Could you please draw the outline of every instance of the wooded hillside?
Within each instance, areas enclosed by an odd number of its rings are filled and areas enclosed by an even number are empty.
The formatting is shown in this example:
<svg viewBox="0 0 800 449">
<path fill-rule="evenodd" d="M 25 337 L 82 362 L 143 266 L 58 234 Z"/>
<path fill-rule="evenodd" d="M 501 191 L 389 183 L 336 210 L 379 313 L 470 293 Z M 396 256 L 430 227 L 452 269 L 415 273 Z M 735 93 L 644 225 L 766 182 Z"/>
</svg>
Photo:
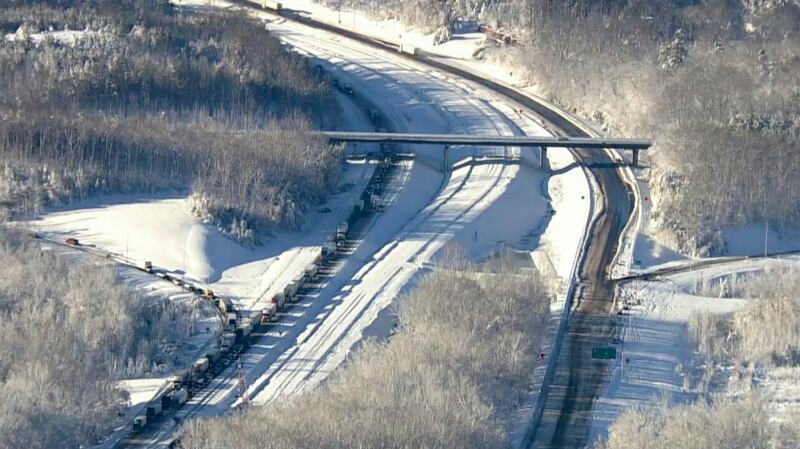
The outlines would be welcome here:
<svg viewBox="0 0 800 449">
<path fill-rule="evenodd" d="M 353 5 L 382 19 L 394 18 L 425 32 L 434 32 L 434 42 L 445 41 L 461 22 L 481 23 L 513 33 L 520 43 L 514 48 L 495 49 L 489 40 L 481 53 L 485 58 L 498 59 L 510 72 L 525 74 L 538 90 L 553 101 L 597 123 L 612 135 L 655 138 L 655 145 L 644 160 L 653 198 L 653 223 L 665 241 L 696 255 L 722 254 L 727 248 L 720 232 L 722 228 L 768 222 L 774 230 L 800 227 L 800 178 L 794 175 L 800 168 L 800 6 L 799 0 L 699 0 L 695 1 L 615 0 L 419 0 L 410 9 L 407 2 L 392 0 L 344 0 L 345 6 Z M 322 0 L 335 8 L 337 1 Z"/>
<path fill-rule="evenodd" d="M 9 34 L 0 43 L 0 192 L 5 216 L 36 211 L 46 206 L 102 193 L 151 191 L 167 189 L 192 190 L 204 198 L 202 213 L 214 215 L 224 227 L 243 220 L 256 229 L 298 226 L 302 212 L 322 199 L 338 181 L 340 150 L 301 135 L 304 129 L 332 125 L 336 114 L 328 85 L 308 67 L 304 59 L 285 50 L 260 24 L 234 13 L 197 14 L 177 10 L 162 0 L 116 2 L 10 1 L 0 6 L 0 29 Z"/>
</svg>

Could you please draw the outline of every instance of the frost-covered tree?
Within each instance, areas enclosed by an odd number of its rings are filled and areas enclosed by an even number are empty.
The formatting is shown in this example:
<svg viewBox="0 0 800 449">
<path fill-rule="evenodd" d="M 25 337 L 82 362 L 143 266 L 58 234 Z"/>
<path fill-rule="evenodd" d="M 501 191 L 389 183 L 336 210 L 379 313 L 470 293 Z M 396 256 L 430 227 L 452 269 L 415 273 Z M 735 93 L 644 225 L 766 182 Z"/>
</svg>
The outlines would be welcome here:
<svg viewBox="0 0 800 449">
<path fill-rule="evenodd" d="M 24 30 L 13 39 L 0 39 L 0 186 L 3 216 L 35 212 L 40 208 L 103 193 L 191 188 L 213 201 L 212 218 L 234 236 L 255 235 L 260 228 L 296 227 L 304 211 L 322 199 L 335 186 L 341 163 L 339 149 L 303 136 L 301 132 L 315 126 L 333 126 L 337 114 L 328 83 L 299 56 L 285 50 L 262 26 L 241 14 L 185 14 L 162 1 L 125 1 L 110 4 L 101 2 L 7 2 L 0 6 L 0 30 Z M 50 31 L 83 30 L 68 42 L 52 37 Z M 242 222 L 253 228 L 242 230 Z"/>
<path fill-rule="evenodd" d="M 0 335 L 0 449 L 74 447 L 95 444 L 118 424 L 117 413 L 126 407 L 125 398 L 114 387 L 119 378 L 152 373 L 157 365 L 171 366 L 169 348 L 189 337 L 193 324 L 191 307 L 174 304 L 162 298 L 136 298 L 118 281 L 114 268 L 81 264 L 50 251 L 45 251 L 21 233 L 0 228 Z"/>
</svg>

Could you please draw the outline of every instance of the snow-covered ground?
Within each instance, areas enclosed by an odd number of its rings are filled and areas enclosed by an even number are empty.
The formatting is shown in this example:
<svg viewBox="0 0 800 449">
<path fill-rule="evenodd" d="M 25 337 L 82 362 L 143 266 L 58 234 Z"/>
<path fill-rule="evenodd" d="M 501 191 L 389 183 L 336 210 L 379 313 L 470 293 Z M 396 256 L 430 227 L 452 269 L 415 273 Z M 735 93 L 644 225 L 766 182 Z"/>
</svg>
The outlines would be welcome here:
<svg viewBox="0 0 800 449">
<path fill-rule="evenodd" d="M 567 152 L 552 151 L 549 158 L 553 177 L 538 169 L 538 150 L 455 147 L 450 150 L 447 174 L 441 173 L 443 152 L 441 147 L 412 148 L 416 160 L 401 167 L 402 180 L 387 211 L 374 220 L 361 247 L 350 257 L 332 282 L 299 311 L 291 310 L 286 330 L 271 335 L 244 357 L 246 377 L 258 404 L 314 386 L 341 362 L 366 329 L 412 278 L 431 261 L 446 242 L 460 242 L 475 260 L 494 253 L 504 242 L 532 252 L 537 268 L 563 282 L 568 282 L 589 211 L 589 188 L 584 174 Z M 257 249 L 243 249 L 191 215 L 183 196 L 138 197 L 120 196 L 75 205 L 47 214 L 32 224 L 44 234 L 59 238 L 74 236 L 86 243 L 156 265 L 209 285 L 216 293 L 233 298 L 242 308 L 250 308 L 298 274 L 347 213 L 371 173 L 371 164 L 348 164 L 342 184 L 351 188 L 334 195 L 324 207 L 332 212 L 310 211 L 300 232 L 280 233 Z M 358 96 L 371 98 L 398 130 L 448 133 L 549 135 L 544 126 L 517 106 L 479 87 L 436 72 L 389 53 L 376 54 L 376 50 L 326 33 L 265 15 L 271 21 L 267 26 L 298 51 L 318 58 L 330 73 L 349 80 Z M 235 378 L 212 383 L 215 394 L 191 405 L 191 414 L 209 415 L 223 412 L 235 401 Z M 339 98 L 355 130 L 367 123 L 363 113 Z"/>
<path fill-rule="evenodd" d="M 100 33 L 93 31 L 65 30 L 55 31 L 48 31 L 32 33 L 28 33 L 21 27 L 14 33 L 5 34 L 5 40 L 11 42 L 18 41 L 29 40 L 37 44 L 47 39 L 51 39 L 57 42 L 72 45 L 81 40 L 91 36 L 95 36 Z"/>
<path fill-rule="evenodd" d="M 738 283 L 745 282 L 770 270 L 782 267 L 800 267 L 800 258 L 794 256 L 781 259 L 739 261 L 671 275 L 658 281 L 632 281 L 619 286 L 620 298 L 634 304 L 630 315 L 618 315 L 618 336 L 624 343 L 616 345 L 619 354 L 616 360 L 608 363 L 611 379 L 595 406 L 592 428 L 592 440 L 606 437 L 609 427 L 619 414 L 632 407 L 655 404 L 666 397 L 672 404 L 689 403 L 697 397 L 696 380 L 691 374 L 699 364 L 688 336 L 687 322 L 694 311 L 706 311 L 723 314 L 733 312 L 747 304 L 748 300 L 728 297 Z M 800 411 L 800 370 L 796 368 L 762 368 L 759 388 L 771 396 L 776 414 Z M 728 389 L 727 394 L 736 395 L 738 391 Z"/>
<path fill-rule="evenodd" d="M 696 294 L 696 288 L 703 288 L 706 294 L 717 289 L 726 289 L 733 278 L 764 269 L 762 261 L 745 261 L 672 276 L 664 283 L 647 283 L 627 284 L 624 293 L 641 302 L 629 317 L 620 317 L 620 326 L 625 338 L 622 361 L 612 365 L 612 379 L 597 407 L 593 429 L 594 437 L 604 435 L 613 418 L 623 409 L 668 395 L 673 402 L 683 402 L 692 399 L 691 382 L 684 374 L 693 361 L 693 354 L 687 339 L 686 323 L 690 314 L 697 310 L 710 310 L 721 313 L 735 310 L 744 304 L 743 300 L 703 297 Z M 432 36 L 409 30 L 399 23 L 373 20 L 358 11 L 344 10 L 340 13 L 310 0 L 285 0 L 283 4 L 317 20 L 335 23 L 358 32 L 413 46 L 446 59 L 447 63 L 467 68 L 535 96 L 538 92 L 534 86 L 526 86 L 521 71 L 488 62 L 473 59 L 472 54 L 480 46 L 483 36 L 477 33 L 460 33 L 452 41 L 434 47 Z M 658 237 L 650 223 L 651 195 L 641 169 L 636 169 L 629 175 L 636 178 L 639 209 L 622 245 L 613 275 L 619 276 L 667 265 L 691 265 L 695 263 Z M 790 229 L 779 233 L 759 223 L 744 228 L 723 230 L 729 255 L 751 255 L 800 249 L 800 233 Z M 760 380 L 761 386 L 776 398 L 773 403 L 779 412 L 797 406 L 800 387 L 798 370 L 786 369 L 767 370 Z M 562 229 L 566 234 L 575 230 L 558 225 L 579 222 L 575 219 L 557 222 L 561 218 L 557 213 L 544 236 L 538 239 L 539 249 L 533 253 L 538 268 L 545 273 L 557 272 L 563 277 L 568 269 L 569 257 L 556 256 L 558 260 L 546 260 L 551 253 L 543 250 L 550 244 L 559 245 L 563 240 L 555 235 L 554 229 Z M 549 190 L 554 204 L 575 199 L 560 194 L 559 188 L 562 178 L 556 177 L 550 180 Z M 573 116 L 588 129 L 592 124 Z M 548 270 L 548 265 L 559 269 Z"/>
<path fill-rule="evenodd" d="M 325 325 L 296 349 L 298 364 L 284 363 L 283 374 L 270 372 L 253 385 L 256 392 L 264 380 L 271 380 L 255 401 L 263 403 L 294 390 L 286 384 L 298 383 L 298 391 L 313 385 L 343 360 L 348 350 L 361 336 L 361 329 L 367 326 L 424 264 L 448 241 L 455 241 L 463 245 L 474 259 L 479 259 L 496 251 L 502 242 L 529 249 L 537 248 L 540 240 L 552 245 L 541 252 L 547 264 L 545 271 L 568 278 L 579 239 L 583 232 L 589 203 L 580 198 L 589 196 L 586 180 L 580 169 L 568 169 L 548 183 L 543 173 L 526 165 L 493 161 L 490 157 L 512 155 L 536 164 L 539 160 L 529 151 L 494 149 L 452 148 L 450 156 L 452 172 L 434 201 L 406 224 L 399 234 L 376 252 L 370 262 L 354 278 L 358 283 L 343 299 L 344 303 L 362 302 L 371 304 L 347 334 L 333 333 L 341 342 L 331 355 L 318 365 L 326 350 L 321 340 L 332 338 Z M 401 58 L 387 55 L 376 61 L 370 50 L 355 43 L 342 47 L 340 38 L 279 19 L 269 26 L 298 50 L 332 62 L 328 70 L 340 77 L 351 72 L 355 91 L 394 92 L 399 80 L 406 93 L 399 103 L 384 94 L 382 103 L 392 106 L 391 111 L 399 111 L 399 129 L 418 131 L 546 135 L 546 130 L 531 117 L 517 112 L 518 108 L 475 86 L 449 78 Z M 438 168 L 441 164 L 441 153 L 417 151 L 418 164 Z M 564 151 L 550 160 L 554 168 L 568 167 L 575 161 Z M 555 207 L 560 211 L 551 222 L 544 195 L 555 197 Z M 406 113 L 410 93 L 414 113 Z M 308 373 L 305 367 L 319 365 L 314 373 Z M 464 164 L 474 156 L 478 156 L 474 164 Z M 408 185 L 422 188 L 413 179 Z M 358 314 L 347 308 L 342 313 Z M 434 194 L 437 190 L 428 190 L 426 196 Z"/>
<path fill-rule="evenodd" d="M 449 64 L 466 68 L 490 78 L 515 87 L 535 97 L 539 92 L 523 75 L 523 70 L 491 60 L 475 59 L 473 55 L 483 44 L 485 36 L 472 28 L 454 33 L 453 39 L 440 45 L 434 45 L 434 33 L 422 33 L 396 20 L 378 20 L 363 12 L 346 7 L 339 11 L 334 6 L 323 6 L 315 0 L 284 0 L 282 6 L 308 17 L 389 41 L 410 45 L 429 54 L 443 58 Z M 635 173 L 639 183 L 643 207 L 641 224 L 636 226 L 636 236 L 630 244 L 631 253 L 624 256 L 631 259 L 631 271 L 635 272 L 647 270 L 667 263 L 690 263 L 689 257 L 659 236 L 649 220 L 651 206 L 649 188 L 643 177 L 642 169 L 635 169 Z M 723 229 L 723 236 L 727 244 L 727 255 L 755 255 L 765 252 L 765 231 L 763 223 L 737 228 Z M 800 250 L 800 229 L 779 231 L 769 228 L 766 248 L 771 252 Z M 623 270 L 616 270 L 615 275 L 624 277 L 628 268 L 626 263 Z M 593 125 L 577 117 L 572 117 L 587 127 Z"/>
</svg>

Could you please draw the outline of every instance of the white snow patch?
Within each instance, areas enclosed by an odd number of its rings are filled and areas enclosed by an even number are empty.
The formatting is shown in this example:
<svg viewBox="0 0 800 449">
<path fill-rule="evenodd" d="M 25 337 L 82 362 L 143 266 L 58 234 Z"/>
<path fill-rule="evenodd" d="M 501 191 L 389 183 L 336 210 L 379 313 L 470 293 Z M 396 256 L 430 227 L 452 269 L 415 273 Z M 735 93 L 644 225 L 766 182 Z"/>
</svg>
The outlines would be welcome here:
<svg viewBox="0 0 800 449">
<path fill-rule="evenodd" d="M 154 398 L 164 384 L 165 382 L 165 378 L 145 378 L 143 379 L 131 379 L 123 380 L 118 383 L 119 388 L 128 392 L 130 399 L 130 406 L 133 408 L 148 402 Z"/>
<path fill-rule="evenodd" d="M 72 30 L 50 31 L 45 31 L 27 34 L 21 26 L 15 33 L 10 33 L 5 35 L 5 40 L 11 42 L 30 40 L 32 42 L 38 44 L 42 42 L 46 39 L 52 39 L 55 41 L 70 45 L 73 45 L 79 41 L 89 37 L 99 35 L 99 32 L 86 30 L 82 31 Z"/>
</svg>

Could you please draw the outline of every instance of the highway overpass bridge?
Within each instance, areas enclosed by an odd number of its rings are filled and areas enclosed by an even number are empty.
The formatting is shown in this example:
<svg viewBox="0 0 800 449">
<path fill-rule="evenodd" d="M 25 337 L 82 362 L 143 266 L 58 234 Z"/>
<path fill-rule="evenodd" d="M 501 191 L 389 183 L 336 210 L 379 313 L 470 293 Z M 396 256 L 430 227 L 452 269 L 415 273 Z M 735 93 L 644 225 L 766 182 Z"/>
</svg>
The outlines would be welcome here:
<svg viewBox="0 0 800 449">
<path fill-rule="evenodd" d="M 494 135 L 490 136 L 438 134 L 421 134 L 374 132 L 320 131 L 311 133 L 332 142 L 356 142 L 398 144 L 430 144 L 450 146 L 457 145 L 484 146 L 537 147 L 541 149 L 541 163 L 543 167 L 548 148 L 570 148 L 593 149 L 601 151 L 605 149 L 613 149 L 632 150 L 632 165 L 638 165 L 638 153 L 642 150 L 646 150 L 652 146 L 652 141 L 645 139 L 615 139 L 572 137 L 501 136 Z"/>
</svg>

